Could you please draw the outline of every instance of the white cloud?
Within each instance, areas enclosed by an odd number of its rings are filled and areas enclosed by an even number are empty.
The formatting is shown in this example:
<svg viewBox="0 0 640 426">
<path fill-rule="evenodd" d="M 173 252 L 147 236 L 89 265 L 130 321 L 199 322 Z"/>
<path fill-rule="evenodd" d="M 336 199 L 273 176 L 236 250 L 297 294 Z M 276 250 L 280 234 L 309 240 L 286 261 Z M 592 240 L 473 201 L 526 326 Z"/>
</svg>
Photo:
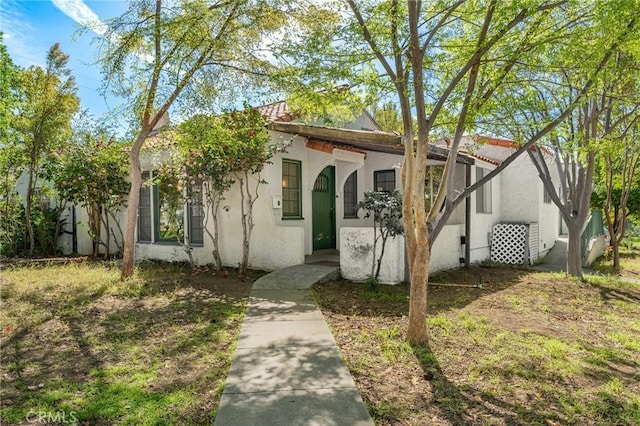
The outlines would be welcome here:
<svg viewBox="0 0 640 426">
<path fill-rule="evenodd" d="M 104 35 L 107 31 L 108 27 L 105 23 L 101 21 L 97 14 L 90 9 L 84 2 L 83 0 L 52 0 L 52 3 L 61 11 L 80 25 L 89 29 L 99 35 Z"/>
<path fill-rule="evenodd" d="M 26 35 L 34 33 L 34 30 L 29 23 L 27 18 L 21 13 L 17 3 L 14 1 L 0 0 L 0 22 L 2 23 L 3 41 L 10 55 L 16 64 L 23 66 L 30 66 L 32 65 L 43 66 L 43 59 L 37 54 L 32 42 L 28 40 Z"/>
</svg>

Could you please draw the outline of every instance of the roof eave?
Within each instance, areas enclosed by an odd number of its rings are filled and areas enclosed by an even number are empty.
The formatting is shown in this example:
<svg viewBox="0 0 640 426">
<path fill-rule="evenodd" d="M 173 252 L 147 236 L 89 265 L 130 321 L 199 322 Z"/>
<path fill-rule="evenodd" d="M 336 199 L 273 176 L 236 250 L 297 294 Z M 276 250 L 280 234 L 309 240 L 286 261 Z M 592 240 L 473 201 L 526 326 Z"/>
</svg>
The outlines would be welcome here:
<svg viewBox="0 0 640 426">
<path fill-rule="evenodd" d="M 309 138 L 341 143 L 370 151 L 400 155 L 404 155 L 404 147 L 401 136 L 393 133 L 361 130 L 332 128 L 320 126 L 307 125 L 299 123 L 294 123 L 272 122 L 267 124 L 267 129 L 301 136 Z M 440 161 L 446 161 L 450 150 L 430 144 L 428 150 L 428 158 Z M 473 165 L 476 161 L 471 157 L 458 152 L 457 158 L 457 162 L 462 164 Z"/>
</svg>

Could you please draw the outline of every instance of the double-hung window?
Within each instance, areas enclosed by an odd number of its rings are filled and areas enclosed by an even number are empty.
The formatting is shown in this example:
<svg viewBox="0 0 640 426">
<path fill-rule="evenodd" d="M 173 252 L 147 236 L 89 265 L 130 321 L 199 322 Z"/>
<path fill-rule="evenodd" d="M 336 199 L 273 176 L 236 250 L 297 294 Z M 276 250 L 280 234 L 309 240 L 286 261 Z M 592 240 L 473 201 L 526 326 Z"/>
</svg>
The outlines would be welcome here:
<svg viewBox="0 0 640 426">
<path fill-rule="evenodd" d="M 301 162 L 293 160 L 283 159 L 282 162 L 282 216 L 286 219 L 302 219 L 301 167 Z"/>
<path fill-rule="evenodd" d="M 200 181 L 185 181 L 178 177 L 158 177 L 152 172 L 147 171 L 142 174 L 143 183 L 140 189 L 140 196 L 138 216 L 138 241 L 142 243 L 185 243 L 188 236 L 191 245 L 203 245 L 203 225 L 204 211 L 202 203 L 202 186 Z"/>
</svg>

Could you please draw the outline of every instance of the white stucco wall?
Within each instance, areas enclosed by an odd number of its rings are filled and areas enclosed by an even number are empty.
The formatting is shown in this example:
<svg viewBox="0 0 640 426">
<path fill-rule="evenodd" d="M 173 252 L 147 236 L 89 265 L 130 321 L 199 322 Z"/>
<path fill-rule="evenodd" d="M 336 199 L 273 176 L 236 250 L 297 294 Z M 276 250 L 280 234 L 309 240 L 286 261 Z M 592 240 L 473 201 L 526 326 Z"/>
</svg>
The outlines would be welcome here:
<svg viewBox="0 0 640 426">
<path fill-rule="evenodd" d="M 345 128 L 357 130 L 381 130 L 377 124 L 369 114 L 365 112 L 356 118 L 353 122 L 346 125 Z"/>
<path fill-rule="evenodd" d="M 357 168 L 357 186 L 358 202 L 364 199 L 364 192 L 374 190 L 374 172 L 381 170 L 394 170 L 395 174 L 396 188 L 401 189 L 401 181 L 400 168 L 402 160 L 402 156 L 398 155 L 385 154 L 376 152 L 367 152 L 367 156 L 363 165 Z M 336 184 L 337 194 L 336 203 L 337 217 L 336 226 L 338 230 L 344 227 L 368 227 L 372 226 L 373 222 L 372 218 L 364 218 L 365 211 L 358 211 L 358 218 L 344 218 L 344 185 L 347 179 L 355 168 L 336 168 Z M 338 233 L 337 247 L 340 247 L 340 233 Z"/>
<path fill-rule="evenodd" d="M 477 195 L 475 192 L 471 194 L 471 227 L 469 245 L 470 243 L 470 263 L 482 262 L 490 257 L 490 236 L 491 230 L 494 225 L 502 220 L 503 199 L 503 190 L 501 184 L 503 177 L 499 174 L 489 181 L 491 188 L 491 213 L 477 213 Z M 491 171 L 496 166 L 480 161 L 476 161 L 476 166 L 472 168 L 472 182 L 476 181 L 477 166 Z"/>
<path fill-rule="evenodd" d="M 341 236 L 340 255 L 341 275 L 345 278 L 354 281 L 362 282 L 371 274 L 373 259 L 373 228 L 342 228 L 340 232 Z M 402 282 L 405 276 L 404 259 L 404 239 L 401 235 L 393 238 L 389 238 L 385 246 L 385 252 L 382 260 L 379 278 L 379 282 L 385 284 L 396 284 Z M 376 246 L 376 260 L 381 252 L 381 239 Z"/>
<path fill-rule="evenodd" d="M 89 216 L 86 208 L 80 206 L 76 206 L 76 230 L 77 254 L 90 255 L 93 253 L 93 245 L 91 236 L 89 234 Z M 118 250 L 118 244 L 122 245 L 122 239 L 116 225 L 110 216 L 110 225 L 113 229 L 113 232 L 110 232 L 110 253 L 116 253 Z M 65 235 L 59 239 L 59 246 L 62 239 L 64 241 L 65 253 L 71 253 L 72 245 L 72 235 Z M 123 210 L 115 213 L 115 215 L 122 228 L 122 232 L 125 232 L 126 212 Z M 106 244 L 108 231 L 102 223 L 101 228 L 101 235 L 102 241 Z M 71 232 L 71 225 L 72 215 L 69 208 L 67 211 L 67 224 L 66 229 Z M 105 253 L 105 246 L 100 246 L 100 253 Z M 114 232 L 118 242 L 113 237 Z"/>
<path fill-rule="evenodd" d="M 502 200 L 502 222 L 533 223 L 539 223 L 539 247 L 541 256 L 547 253 L 553 246 L 560 231 L 559 226 L 560 222 L 559 209 L 552 203 L 544 203 L 544 187 L 536 169 L 528 155 L 522 154 L 501 173 Z M 546 155 L 545 158 L 556 187 L 558 183 L 557 170 L 550 155 Z"/>
<path fill-rule="evenodd" d="M 77 247 L 77 254 L 90 255 L 93 253 L 92 244 L 92 240 L 88 232 L 88 215 L 86 209 L 78 205 L 74 207 L 76 211 L 75 224 Z M 68 255 L 73 253 L 73 228 L 74 223 L 71 204 L 69 202 L 61 215 L 60 219 L 65 222 L 61 230 L 66 232 L 59 236 L 57 242 L 57 247 L 63 254 Z M 26 198 L 28 175 L 25 171 L 18 179 L 15 189 L 17 193 L 21 195 L 24 204 Z M 36 183 L 35 188 L 46 188 L 51 191 L 50 200 L 50 207 L 54 208 L 59 204 L 51 182 L 40 180 Z M 110 249 L 113 254 L 118 250 L 117 245 L 111 235 Z M 123 217 L 123 212 L 119 212 L 115 214 L 120 223 L 124 223 Z M 102 229 L 103 240 L 106 244 L 106 230 L 103 224 Z M 114 223 L 114 231 L 120 241 L 119 233 L 115 228 Z M 105 250 L 102 246 L 100 252 L 104 254 Z"/>
<path fill-rule="evenodd" d="M 540 178 L 537 178 L 539 195 L 538 213 L 539 233 L 539 243 L 540 255 L 546 255 L 554 245 L 557 238 L 561 233 L 561 225 L 560 212 L 557 206 L 551 201 L 548 203 L 544 203 L 544 186 Z M 546 161 L 556 190 L 560 184 L 560 180 L 557 168 L 553 160 L 550 156 L 545 156 Z"/>
<path fill-rule="evenodd" d="M 432 246 L 430 265 L 430 273 L 459 267 L 463 265 L 459 262 L 459 258 L 464 256 L 463 246 L 460 243 L 460 238 L 464 233 L 464 225 L 460 224 L 445 225 Z"/>
<path fill-rule="evenodd" d="M 539 214 L 538 204 L 542 202 L 541 183 L 536 170 L 527 154 L 522 154 L 502 171 L 500 182 L 503 195 L 501 201 L 502 215 L 501 220 L 505 222 L 511 222 L 524 223 L 539 222 L 538 214 Z"/>
</svg>

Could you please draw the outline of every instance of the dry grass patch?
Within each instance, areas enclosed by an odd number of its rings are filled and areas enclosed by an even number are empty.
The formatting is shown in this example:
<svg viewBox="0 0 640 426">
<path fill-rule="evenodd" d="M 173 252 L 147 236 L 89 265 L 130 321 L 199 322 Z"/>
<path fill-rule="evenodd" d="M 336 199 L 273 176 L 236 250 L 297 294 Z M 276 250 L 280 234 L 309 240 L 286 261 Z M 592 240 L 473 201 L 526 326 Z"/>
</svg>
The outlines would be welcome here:
<svg viewBox="0 0 640 426">
<path fill-rule="evenodd" d="M 377 295 L 361 284 L 339 281 L 318 286 L 315 291 L 324 313 L 371 414 L 379 425 L 453 425 L 522 424 L 631 425 L 640 424 L 640 292 L 640 286 L 604 278 L 584 283 L 567 279 L 561 274 L 538 273 L 514 268 L 473 268 L 432 277 L 433 282 L 484 284 L 482 288 L 429 287 L 429 327 L 431 338 L 428 347 L 412 347 L 404 342 L 408 308 L 408 286 L 382 287 Z"/>
</svg>

